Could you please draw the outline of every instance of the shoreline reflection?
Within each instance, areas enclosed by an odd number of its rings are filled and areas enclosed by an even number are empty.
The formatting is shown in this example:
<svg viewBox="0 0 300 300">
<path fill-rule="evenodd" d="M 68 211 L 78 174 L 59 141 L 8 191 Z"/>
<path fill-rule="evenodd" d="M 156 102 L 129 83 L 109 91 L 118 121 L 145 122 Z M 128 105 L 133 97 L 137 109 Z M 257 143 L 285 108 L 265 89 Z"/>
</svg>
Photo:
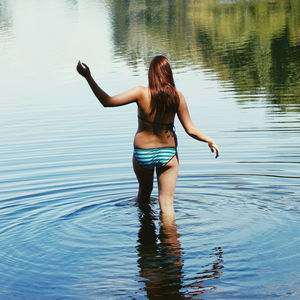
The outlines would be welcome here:
<svg viewBox="0 0 300 300">
<path fill-rule="evenodd" d="M 288 110 L 290 104 L 300 104 L 299 92 L 300 88 L 299 69 L 300 42 L 299 25 L 300 2 L 296 0 L 280 1 L 265 0 L 261 1 L 225 1 L 211 0 L 186 2 L 177 0 L 167 4 L 163 1 L 142 1 L 132 0 L 124 1 L 106 0 L 111 13 L 112 21 L 114 49 L 114 55 L 116 59 L 121 58 L 134 69 L 143 61 L 146 67 L 151 57 L 159 53 L 167 55 L 174 70 L 191 66 L 196 70 L 205 70 L 209 73 L 216 75 L 222 86 L 226 91 L 235 92 L 238 103 L 257 100 L 263 98 L 274 105 L 278 105 L 282 111 Z"/>
</svg>

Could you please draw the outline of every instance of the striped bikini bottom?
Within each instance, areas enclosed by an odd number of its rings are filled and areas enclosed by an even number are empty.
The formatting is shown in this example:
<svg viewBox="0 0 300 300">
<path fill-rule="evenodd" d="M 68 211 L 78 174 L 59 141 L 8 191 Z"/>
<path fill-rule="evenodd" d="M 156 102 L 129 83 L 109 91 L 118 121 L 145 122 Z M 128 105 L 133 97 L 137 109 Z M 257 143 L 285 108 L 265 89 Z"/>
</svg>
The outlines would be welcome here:
<svg viewBox="0 0 300 300">
<path fill-rule="evenodd" d="M 156 167 L 157 168 L 165 166 L 176 154 L 177 153 L 177 149 L 176 148 L 168 147 L 164 147 L 160 148 L 146 149 L 134 148 L 134 155 L 139 165 L 144 168 L 152 168 Z"/>
</svg>

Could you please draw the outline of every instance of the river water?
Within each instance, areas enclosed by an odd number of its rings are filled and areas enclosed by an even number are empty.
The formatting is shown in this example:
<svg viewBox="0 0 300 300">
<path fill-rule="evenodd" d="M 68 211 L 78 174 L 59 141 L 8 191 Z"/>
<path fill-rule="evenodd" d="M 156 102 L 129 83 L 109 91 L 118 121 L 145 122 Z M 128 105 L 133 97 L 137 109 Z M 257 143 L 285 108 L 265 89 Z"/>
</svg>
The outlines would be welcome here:
<svg viewBox="0 0 300 300">
<path fill-rule="evenodd" d="M 196 1 L 125 0 L 60 0 L 44 1 L 0 0 L 0 171 L 0 299 L 9 299 L 300 299 L 299 253 L 300 201 L 300 2 L 296 0 L 274 1 L 222 1 L 212 0 Z M 133 138 L 137 124 L 135 104 L 112 109 L 104 109 L 93 96 L 87 85 L 74 69 L 79 58 L 88 64 L 95 78 L 108 93 L 118 93 L 136 85 L 147 85 L 147 68 L 152 55 L 165 54 L 171 62 L 177 87 L 186 97 L 194 123 L 217 142 L 222 154 L 216 161 L 206 145 L 188 137 L 176 119 L 176 127 L 179 143 L 180 170 L 175 195 L 176 225 L 167 227 L 160 221 L 156 181 L 150 206 L 136 204 L 137 183 L 131 164 Z"/>
</svg>

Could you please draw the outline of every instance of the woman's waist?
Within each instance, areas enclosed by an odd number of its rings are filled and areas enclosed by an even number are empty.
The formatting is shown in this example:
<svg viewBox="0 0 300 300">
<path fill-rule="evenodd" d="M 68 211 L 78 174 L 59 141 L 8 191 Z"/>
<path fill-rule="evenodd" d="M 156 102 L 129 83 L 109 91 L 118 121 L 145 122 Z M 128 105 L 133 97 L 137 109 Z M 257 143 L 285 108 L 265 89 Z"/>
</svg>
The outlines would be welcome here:
<svg viewBox="0 0 300 300">
<path fill-rule="evenodd" d="M 146 131 L 138 131 L 135 136 L 134 141 L 134 147 L 137 148 L 143 149 L 160 148 L 168 147 L 175 148 L 177 147 L 177 138 L 175 132 L 171 137 L 171 135 L 167 137 L 165 136 L 160 136 L 150 132 Z"/>
</svg>

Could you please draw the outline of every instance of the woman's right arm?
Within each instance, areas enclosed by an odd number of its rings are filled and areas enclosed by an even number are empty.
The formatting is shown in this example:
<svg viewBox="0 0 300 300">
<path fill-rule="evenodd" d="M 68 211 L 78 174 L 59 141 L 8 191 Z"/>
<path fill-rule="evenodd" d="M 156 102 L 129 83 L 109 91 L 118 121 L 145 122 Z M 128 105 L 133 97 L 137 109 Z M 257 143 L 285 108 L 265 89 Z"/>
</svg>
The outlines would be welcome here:
<svg viewBox="0 0 300 300">
<path fill-rule="evenodd" d="M 198 128 L 194 125 L 191 119 L 186 101 L 183 95 L 179 92 L 178 91 L 179 99 L 180 99 L 179 106 L 177 114 L 179 119 L 187 134 L 193 138 L 207 143 L 212 152 L 216 151 L 216 158 L 218 157 L 220 153 L 219 149 L 217 145 L 213 140 L 213 139 L 208 136 Z"/>
<path fill-rule="evenodd" d="M 95 81 L 92 76 L 88 66 L 85 64 L 79 61 L 77 65 L 77 69 L 78 73 L 84 77 L 87 81 L 94 94 L 102 105 L 105 107 L 109 107 L 125 105 L 134 102 L 138 102 L 143 96 L 144 91 L 143 87 L 135 87 L 128 90 L 122 93 L 115 95 L 111 96 L 106 93 Z"/>
</svg>

